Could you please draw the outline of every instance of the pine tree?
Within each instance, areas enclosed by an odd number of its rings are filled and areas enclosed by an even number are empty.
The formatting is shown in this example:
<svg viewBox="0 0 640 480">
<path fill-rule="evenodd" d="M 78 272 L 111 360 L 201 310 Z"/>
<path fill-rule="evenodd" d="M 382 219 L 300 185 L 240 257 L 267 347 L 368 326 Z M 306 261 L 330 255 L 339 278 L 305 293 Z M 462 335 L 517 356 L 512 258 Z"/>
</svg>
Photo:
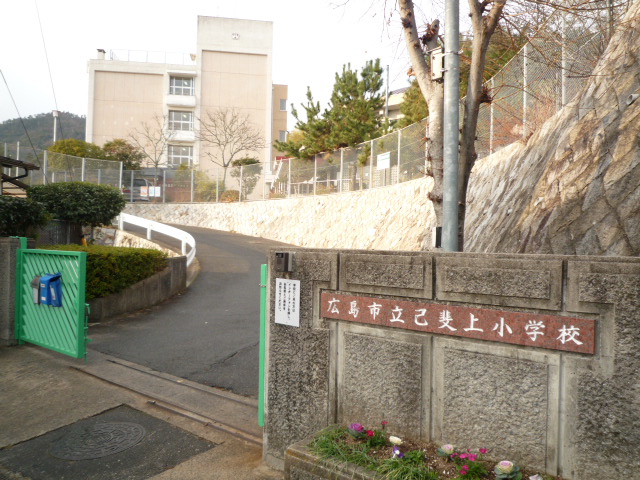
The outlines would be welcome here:
<svg viewBox="0 0 640 480">
<path fill-rule="evenodd" d="M 405 91 L 402 103 L 400 106 L 400 111 L 404 116 L 398 120 L 396 127 L 403 128 L 412 124 L 420 121 L 428 117 L 428 108 L 423 95 L 416 80 L 413 80 L 409 89 Z"/>
<path fill-rule="evenodd" d="M 292 114 L 297 121 L 295 128 L 301 135 L 292 136 L 285 142 L 275 141 L 275 147 L 286 155 L 306 159 L 311 158 L 314 154 L 349 146 L 353 146 L 381 135 L 387 126 L 385 120 L 380 114 L 384 104 L 384 98 L 381 90 L 383 85 L 382 70 L 379 59 L 366 62 L 359 75 L 357 71 L 351 69 L 350 65 L 344 65 L 341 73 L 336 73 L 332 96 L 327 110 L 322 110 L 319 102 L 314 101 L 310 88 L 307 89 L 307 103 L 301 105 L 306 114 L 306 122 L 301 119 L 297 110 L 292 104 Z"/>
<path fill-rule="evenodd" d="M 301 105 L 305 111 L 307 121 L 302 121 L 296 108 L 292 105 L 292 114 L 296 120 L 295 129 L 301 133 L 301 135 L 292 136 L 285 142 L 275 141 L 275 148 L 289 156 L 299 158 L 310 158 L 316 153 L 325 151 L 329 148 L 327 142 L 330 132 L 330 125 L 328 120 L 326 111 L 322 112 L 319 102 L 314 101 L 310 87 L 308 87 L 306 96 L 308 100 L 306 104 Z"/>
<path fill-rule="evenodd" d="M 384 105 L 384 98 L 381 90 L 383 85 L 382 70 L 379 59 L 372 61 L 368 61 L 362 69 L 359 78 L 357 70 L 351 70 L 350 64 L 344 66 L 341 74 L 336 73 L 335 80 L 330 106 L 329 119 L 331 126 L 331 132 L 329 136 L 329 146 L 334 149 L 355 145 L 379 136 L 383 133 L 384 118 L 379 114 Z"/>
</svg>

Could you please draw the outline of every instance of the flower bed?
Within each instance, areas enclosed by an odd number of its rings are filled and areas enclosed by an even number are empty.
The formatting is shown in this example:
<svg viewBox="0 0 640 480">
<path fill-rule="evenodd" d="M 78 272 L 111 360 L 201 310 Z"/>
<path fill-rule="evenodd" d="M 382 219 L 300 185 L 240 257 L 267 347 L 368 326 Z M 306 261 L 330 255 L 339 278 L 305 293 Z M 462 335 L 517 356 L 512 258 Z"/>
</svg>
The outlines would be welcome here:
<svg viewBox="0 0 640 480">
<path fill-rule="evenodd" d="M 439 446 L 429 442 L 416 442 L 390 435 L 386 430 L 386 422 L 382 422 L 381 428 L 371 430 L 356 422 L 346 427 L 336 426 L 328 427 L 312 437 L 290 447 L 285 455 L 285 478 L 293 480 L 318 480 L 322 479 L 343 480 L 351 479 L 362 480 L 382 479 L 397 480 L 561 480 L 561 478 L 543 474 L 520 467 L 508 460 L 495 461 L 490 458 L 490 449 L 483 447 L 474 449 L 447 444 Z"/>
</svg>

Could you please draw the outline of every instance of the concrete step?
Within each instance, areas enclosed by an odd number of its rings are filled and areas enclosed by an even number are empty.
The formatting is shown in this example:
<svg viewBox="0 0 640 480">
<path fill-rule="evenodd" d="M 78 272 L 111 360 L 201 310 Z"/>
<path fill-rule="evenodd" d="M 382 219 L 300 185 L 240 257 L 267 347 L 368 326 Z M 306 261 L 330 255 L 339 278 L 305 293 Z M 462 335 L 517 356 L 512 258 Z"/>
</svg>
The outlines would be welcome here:
<svg viewBox="0 0 640 480">
<path fill-rule="evenodd" d="M 148 397 L 149 403 L 159 408 L 165 409 L 234 435 L 261 446 L 263 432 L 258 423 L 258 402 L 254 399 L 240 396 L 227 391 L 206 386 L 164 373 L 153 370 L 147 367 L 120 359 L 91 350 L 87 365 L 71 367 L 82 372 Z"/>
</svg>

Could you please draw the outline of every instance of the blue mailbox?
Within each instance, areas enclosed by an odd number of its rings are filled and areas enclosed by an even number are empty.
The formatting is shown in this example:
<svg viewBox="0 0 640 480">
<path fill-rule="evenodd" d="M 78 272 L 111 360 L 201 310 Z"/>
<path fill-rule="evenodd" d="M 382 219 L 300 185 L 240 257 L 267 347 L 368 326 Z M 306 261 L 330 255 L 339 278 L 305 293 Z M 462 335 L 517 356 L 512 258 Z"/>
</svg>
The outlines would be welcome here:
<svg viewBox="0 0 640 480">
<path fill-rule="evenodd" d="M 40 304 L 44 305 L 48 305 L 56 307 L 62 307 L 62 282 L 61 273 L 56 273 L 54 274 L 46 274 L 41 277 L 40 282 Z"/>
</svg>

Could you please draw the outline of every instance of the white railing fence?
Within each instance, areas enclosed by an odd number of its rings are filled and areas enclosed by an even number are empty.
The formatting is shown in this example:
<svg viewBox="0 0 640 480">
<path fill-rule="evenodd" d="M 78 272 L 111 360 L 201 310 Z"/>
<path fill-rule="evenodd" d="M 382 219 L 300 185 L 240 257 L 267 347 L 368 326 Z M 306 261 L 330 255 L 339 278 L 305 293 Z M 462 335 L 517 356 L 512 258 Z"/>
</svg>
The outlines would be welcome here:
<svg viewBox="0 0 640 480">
<path fill-rule="evenodd" d="M 125 231 L 125 224 L 135 225 L 146 229 L 146 238 L 152 241 L 152 233 L 157 232 L 175 238 L 181 242 L 181 253 L 187 257 L 187 266 L 190 266 L 195 257 L 196 251 L 196 242 L 192 235 L 180 229 L 164 224 L 125 213 L 121 213 L 118 218 L 118 228 Z"/>
</svg>

